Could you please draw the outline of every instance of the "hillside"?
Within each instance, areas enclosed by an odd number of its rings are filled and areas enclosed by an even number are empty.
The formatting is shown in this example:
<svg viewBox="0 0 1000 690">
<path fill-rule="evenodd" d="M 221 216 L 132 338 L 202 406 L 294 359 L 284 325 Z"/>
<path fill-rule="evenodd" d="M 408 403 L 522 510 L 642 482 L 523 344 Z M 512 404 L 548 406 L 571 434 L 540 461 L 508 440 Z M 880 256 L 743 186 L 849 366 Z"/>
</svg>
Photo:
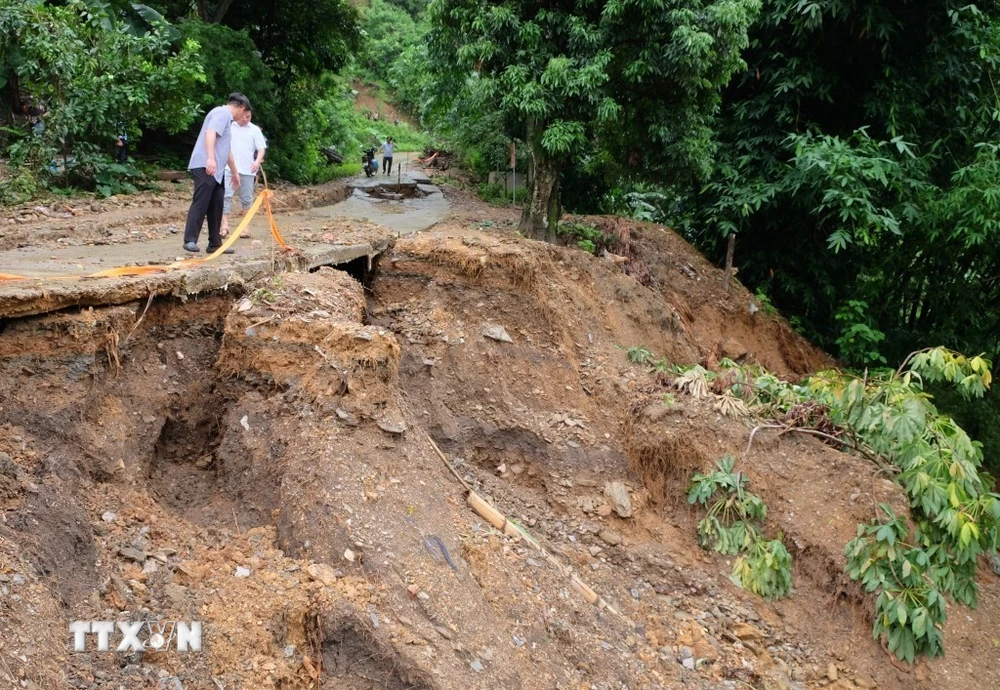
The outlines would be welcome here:
<svg viewBox="0 0 1000 690">
<path fill-rule="evenodd" d="M 633 260 L 623 263 L 517 237 L 513 211 L 489 207 L 447 188 L 453 211 L 431 230 L 395 239 L 364 276 L 330 268 L 270 275 L 224 289 L 0 321 L 0 581 L 4 593 L 0 632 L 0 677 L 27 688 L 595 688 L 985 688 L 998 683 L 995 622 L 1000 619 L 1000 579 L 984 568 L 978 610 L 950 607 L 945 657 L 911 667 L 892 663 L 871 636 L 865 601 L 843 574 L 843 547 L 879 500 L 905 506 L 904 496 L 869 463 L 807 437 L 761 431 L 747 450 L 751 424 L 724 417 L 711 403 L 678 393 L 668 405 L 653 371 L 629 361 L 627 349 L 638 345 L 674 363 L 717 367 L 721 358 L 756 363 L 792 379 L 832 364 L 737 284 L 723 293 L 719 272 L 677 235 L 662 227 L 609 218 L 588 219 L 618 233 Z M 701 515 L 684 500 L 690 477 L 726 454 L 742 455 L 753 486 L 770 507 L 766 530 L 783 533 L 795 560 L 793 596 L 770 604 L 732 584 L 728 559 L 699 549 L 694 526 Z M 202 620 L 203 654 L 72 652 L 72 620 Z M 465 488 L 443 463 L 435 444 L 469 486 L 543 545 L 560 567 L 528 543 L 494 528 L 467 505 Z M 149 195 L 136 203 L 154 207 L 164 227 L 183 207 Z M 566 574 L 571 570 L 611 607 L 589 605 Z M 23 231 L 9 229 L 0 247 L 32 241 Z M 641 258 L 643 284 L 629 274 Z"/>
</svg>

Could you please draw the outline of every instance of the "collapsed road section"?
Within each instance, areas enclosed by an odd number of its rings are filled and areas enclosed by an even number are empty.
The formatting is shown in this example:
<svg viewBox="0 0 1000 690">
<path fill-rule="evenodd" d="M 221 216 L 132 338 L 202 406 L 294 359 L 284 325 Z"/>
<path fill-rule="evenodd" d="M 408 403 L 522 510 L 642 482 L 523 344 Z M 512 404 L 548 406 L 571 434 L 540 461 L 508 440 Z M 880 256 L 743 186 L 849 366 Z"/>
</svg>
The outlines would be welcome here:
<svg viewBox="0 0 1000 690">
<path fill-rule="evenodd" d="M 0 319 L 46 313 L 76 306 L 80 307 L 124 304 L 156 295 L 169 295 L 183 298 L 245 284 L 276 273 L 291 271 L 311 271 L 323 266 L 342 267 L 360 278 L 369 273 L 378 256 L 391 246 L 394 234 L 382 228 L 379 232 L 369 231 L 354 241 L 313 244 L 302 250 L 288 252 L 265 249 L 262 245 L 251 249 L 250 255 L 236 260 L 224 258 L 187 269 L 166 271 L 149 275 L 113 278 L 82 278 L 70 280 L 38 279 L 0 282 Z"/>
</svg>

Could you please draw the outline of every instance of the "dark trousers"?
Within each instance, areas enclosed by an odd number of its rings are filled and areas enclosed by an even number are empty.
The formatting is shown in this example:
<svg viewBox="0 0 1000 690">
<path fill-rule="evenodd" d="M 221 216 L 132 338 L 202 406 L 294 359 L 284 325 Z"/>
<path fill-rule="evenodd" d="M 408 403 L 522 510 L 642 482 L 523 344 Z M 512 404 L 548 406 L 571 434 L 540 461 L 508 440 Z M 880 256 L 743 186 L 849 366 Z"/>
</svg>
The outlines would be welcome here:
<svg viewBox="0 0 1000 690">
<path fill-rule="evenodd" d="M 387 174 L 391 173 L 393 161 L 393 159 L 391 156 L 385 157 L 384 155 L 383 160 L 383 173 Z"/>
<path fill-rule="evenodd" d="M 222 243 L 220 232 L 223 211 L 225 187 L 212 176 L 207 174 L 205 168 L 195 168 L 189 170 L 194 182 L 194 192 L 192 201 L 187 217 L 184 238 L 185 243 L 198 241 L 203 223 L 207 217 L 209 236 L 209 247 L 219 247 Z"/>
</svg>

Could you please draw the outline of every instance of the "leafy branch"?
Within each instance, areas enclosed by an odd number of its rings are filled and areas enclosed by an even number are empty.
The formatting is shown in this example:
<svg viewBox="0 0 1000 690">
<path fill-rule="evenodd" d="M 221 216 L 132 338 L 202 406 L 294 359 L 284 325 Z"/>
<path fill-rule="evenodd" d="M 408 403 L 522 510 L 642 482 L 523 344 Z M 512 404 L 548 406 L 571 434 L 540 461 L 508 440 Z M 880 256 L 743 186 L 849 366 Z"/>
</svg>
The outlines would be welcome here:
<svg viewBox="0 0 1000 690">
<path fill-rule="evenodd" d="M 733 566 L 732 577 L 734 583 L 768 599 L 776 599 L 787 595 L 791 590 L 791 557 L 780 539 L 768 540 L 764 538 L 759 524 L 766 518 L 767 508 L 763 501 L 747 489 L 749 478 L 744 474 L 734 471 L 735 457 L 725 456 L 717 462 L 714 470 L 706 474 L 694 474 L 687 502 L 708 507 L 707 515 L 698 523 L 699 544 L 703 547 L 726 555 L 737 556 Z"/>
<path fill-rule="evenodd" d="M 912 352 L 898 369 L 878 369 L 858 376 L 838 371 L 822 371 L 796 386 L 759 368 L 723 362 L 719 373 L 696 367 L 661 370 L 658 381 L 693 397 L 740 397 L 750 415 L 775 421 L 757 424 L 750 433 L 744 460 L 758 430 L 769 428 L 812 435 L 868 458 L 905 490 L 909 505 L 909 521 L 880 505 L 872 523 L 858 526 L 858 535 L 845 547 L 848 574 L 871 592 L 877 592 L 873 633 L 898 658 L 911 663 L 918 654 L 933 656 L 943 653 L 941 630 L 946 616 L 946 598 L 974 607 L 977 601 L 976 567 L 980 554 L 995 557 L 1000 539 L 1000 495 L 989 491 L 988 477 L 980 473 L 983 451 L 950 416 L 940 413 L 923 387 L 925 382 L 950 382 L 966 397 L 982 397 L 991 386 L 990 362 L 982 356 L 968 357 L 942 347 Z M 695 476 L 688 502 L 710 505 L 708 515 L 698 524 L 701 544 L 731 555 L 740 552 L 768 560 L 764 552 L 754 546 L 761 536 L 753 520 L 763 520 L 756 497 L 745 491 L 746 477 L 735 469 L 735 460 L 726 457 L 712 474 Z M 782 560 L 778 551 L 771 554 L 772 566 Z M 643 352 L 642 363 L 651 364 L 653 355 Z M 750 577 L 743 569 L 739 578 Z"/>
</svg>

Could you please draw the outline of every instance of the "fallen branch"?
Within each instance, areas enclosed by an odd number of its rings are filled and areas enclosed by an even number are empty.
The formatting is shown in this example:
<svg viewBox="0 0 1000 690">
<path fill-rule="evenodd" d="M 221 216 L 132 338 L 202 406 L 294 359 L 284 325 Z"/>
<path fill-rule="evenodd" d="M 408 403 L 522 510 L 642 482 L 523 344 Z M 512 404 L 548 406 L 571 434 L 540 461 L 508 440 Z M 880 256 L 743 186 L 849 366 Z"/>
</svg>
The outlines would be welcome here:
<svg viewBox="0 0 1000 690">
<path fill-rule="evenodd" d="M 578 577 L 569 566 L 564 565 L 550 553 L 522 527 L 509 520 L 475 492 L 464 479 L 462 479 L 429 434 L 424 430 L 425 435 L 440 458 L 468 492 L 466 501 L 474 511 L 494 527 L 509 536 L 523 540 L 531 545 L 563 575 L 569 578 L 570 586 L 589 603 L 601 609 L 605 609 L 632 626 L 631 622 Z"/>
<path fill-rule="evenodd" d="M 474 493 L 474 491 L 470 485 L 459 475 L 452 464 L 448 461 L 446 457 L 433 440 L 431 436 L 426 431 L 424 432 L 432 446 L 445 465 L 469 493 Z"/>
<path fill-rule="evenodd" d="M 851 443 L 841 438 L 815 429 L 778 424 L 759 424 L 751 431 L 748 442 L 741 459 L 741 465 L 746 461 L 755 435 L 760 429 L 780 429 L 778 436 L 791 432 L 801 433 L 820 437 L 833 441 L 859 453 L 879 467 L 880 471 L 891 473 L 898 473 L 898 468 L 886 464 L 863 448 L 853 439 Z"/>
</svg>

